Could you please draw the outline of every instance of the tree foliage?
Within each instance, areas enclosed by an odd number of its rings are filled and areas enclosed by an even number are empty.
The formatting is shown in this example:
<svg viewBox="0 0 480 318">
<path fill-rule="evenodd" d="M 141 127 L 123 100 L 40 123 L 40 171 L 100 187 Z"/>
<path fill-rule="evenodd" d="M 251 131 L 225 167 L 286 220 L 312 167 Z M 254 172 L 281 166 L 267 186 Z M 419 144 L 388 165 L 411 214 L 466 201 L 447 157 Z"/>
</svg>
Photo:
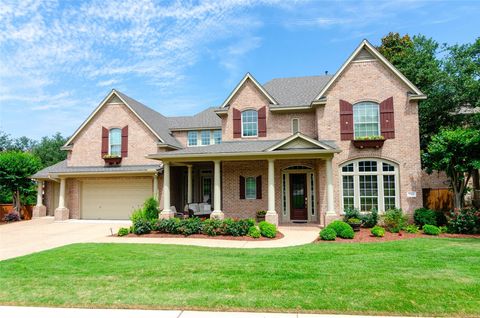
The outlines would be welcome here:
<svg viewBox="0 0 480 318">
<path fill-rule="evenodd" d="M 428 172 L 432 172 L 433 170 L 444 171 L 451 180 L 451 186 L 454 192 L 455 198 L 455 208 L 462 208 L 464 205 L 464 196 L 466 192 L 468 183 L 475 169 L 480 169 L 480 130 L 472 128 L 458 128 L 454 129 L 444 129 L 432 137 L 426 151 L 423 155 L 423 160 Z"/>
<path fill-rule="evenodd" d="M 67 155 L 66 151 L 59 150 L 65 143 L 67 139 L 58 132 L 51 137 L 46 136 L 42 138 L 40 142 L 33 148 L 32 153 L 40 158 L 43 167 L 49 166 L 66 159 Z"/>
</svg>

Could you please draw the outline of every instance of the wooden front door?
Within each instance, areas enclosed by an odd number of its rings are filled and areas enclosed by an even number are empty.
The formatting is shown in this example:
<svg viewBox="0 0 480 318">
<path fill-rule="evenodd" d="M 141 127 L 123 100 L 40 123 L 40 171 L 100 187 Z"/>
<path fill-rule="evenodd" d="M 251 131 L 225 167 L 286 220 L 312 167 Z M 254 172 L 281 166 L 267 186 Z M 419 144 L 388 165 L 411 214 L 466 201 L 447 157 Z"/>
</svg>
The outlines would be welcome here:
<svg viewBox="0 0 480 318">
<path fill-rule="evenodd" d="M 306 174 L 290 174 L 290 216 L 291 220 L 302 221 L 308 221 L 307 193 Z"/>
</svg>

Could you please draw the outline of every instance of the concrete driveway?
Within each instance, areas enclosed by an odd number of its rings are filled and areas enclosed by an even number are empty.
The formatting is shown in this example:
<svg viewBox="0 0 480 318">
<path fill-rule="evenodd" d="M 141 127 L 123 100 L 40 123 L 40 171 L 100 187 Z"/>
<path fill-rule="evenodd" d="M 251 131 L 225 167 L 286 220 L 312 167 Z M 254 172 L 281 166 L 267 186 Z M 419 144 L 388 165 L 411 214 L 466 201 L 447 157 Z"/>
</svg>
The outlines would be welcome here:
<svg viewBox="0 0 480 318">
<path fill-rule="evenodd" d="M 285 235 L 282 239 L 263 241 L 248 241 L 213 239 L 193 238 L 184 237 L 172 238 L 124 237 L 111 237 L 112 233 L 116 234 L 120 227 L 130 227 L 130 221 L 103 221 L 69 220 L 55 223 L 53 217 L 45 217 L 36 219 L 8 224 L 0 225 L 0 260 L 3 260 L 70 244 L 91 242 L 98 243 L 134 243 L 187 245 L 211 247 L 234 248 L 276 248 L 308 244 L 318 238 L 319 227 L 314 225 L 290 226 L 280 226 L 279 230 Z"/>
</svg>

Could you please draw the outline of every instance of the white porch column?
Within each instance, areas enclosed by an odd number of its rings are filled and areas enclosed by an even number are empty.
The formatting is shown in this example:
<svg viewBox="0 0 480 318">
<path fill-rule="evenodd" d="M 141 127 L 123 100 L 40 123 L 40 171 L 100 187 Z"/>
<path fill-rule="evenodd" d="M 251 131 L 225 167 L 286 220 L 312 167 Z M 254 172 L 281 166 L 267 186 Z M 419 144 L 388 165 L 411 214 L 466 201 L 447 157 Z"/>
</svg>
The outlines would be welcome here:
<svg viewBox="0 0 480 318">
<path fill-rule="evenodd" d="M 327 201 L 327 211 L 326 213 L 330 215 L 335 215 L 334 202 L 334 196 L 333 179 L 333 175 L 332 158 L 330 158 L 326 160 L 326 173 Z"/>
<path fill-rule="evenodd" d="M 215 160 L 214 163 L 214 210 L 211 214 L 211 218 L 223 219 L 224 218 L 224 214 L 221 210 L 221 173 L 220 164 L 221 164 L 220 160 Z"/>
<path fill-rule="evenodd" d="M 187 183 L 187 203 L 189 204 L 193 202 L 193 187 L 192 189 L 193 184 L 192 179 L 193 181 L 192 172 L 192 165 L 188 165 L 187 168 L 188 168 Z"/>
<path fill-rule="evenodd" d="M 278 225 L 278 215 L 276 211 L 275 210 L 275 178 L 274 163 L 274 159 L 268 159 L 268 209 L 265 218 L 266 221 L 273 224 Z"/>
<path fill-rule="evenodd" d="M 163 209 L 160 214 L 159 217 L 161 219 L 166 219 L 174 217 L 174 213 L 171 211 L 170 206 L 171 206 L 170 201 L 170 162 L 164 161 L 163 164 L 163 170 L 164 174 L 163 179 Z"/>
<path fill-rule="evenodd" d="M 155 173 L 153 177 L 153 196 L 155 200 L 159 201 L 158 183 L 158 173 Z"/>
<path fill-rule="evenodd" d="M 69 218 L 69 210 L 65 205 L 65 201 L 66 183 L 66 179 L 61 177 L 60 181 L 59 202 L 58 206 L 55 210 L 54 214 L 55 220 L 60 221 L 65 220 Z"/>
<path fill-rule="evenodd" d="M 43 183 L 41 180 L 37 180 L 37 202 L 35 207 L 33 208 L 32 215 L 33 218 L 43 217 L 46 216 L 46 208 L 43 204 L 43 193 L 42 195 L 43 189 Z"/>
</svg>

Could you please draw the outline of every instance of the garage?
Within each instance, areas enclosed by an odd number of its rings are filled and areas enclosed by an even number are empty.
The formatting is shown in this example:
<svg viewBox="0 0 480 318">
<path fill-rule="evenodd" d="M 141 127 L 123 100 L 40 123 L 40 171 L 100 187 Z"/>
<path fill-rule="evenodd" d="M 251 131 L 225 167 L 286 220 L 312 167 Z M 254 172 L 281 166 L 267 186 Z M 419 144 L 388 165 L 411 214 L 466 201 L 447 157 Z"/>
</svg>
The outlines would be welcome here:
<svg viewBox="0 0 480 318">
<path fill-rule="evenodd" d="M 127 220 L 135 208 L 139 208 L 147 198 L 152 196 L 152 178 L 140 178 L 115 178 L 86 180 L 82 181 L 81 202 L 81 219 Z"/>
</svg>

